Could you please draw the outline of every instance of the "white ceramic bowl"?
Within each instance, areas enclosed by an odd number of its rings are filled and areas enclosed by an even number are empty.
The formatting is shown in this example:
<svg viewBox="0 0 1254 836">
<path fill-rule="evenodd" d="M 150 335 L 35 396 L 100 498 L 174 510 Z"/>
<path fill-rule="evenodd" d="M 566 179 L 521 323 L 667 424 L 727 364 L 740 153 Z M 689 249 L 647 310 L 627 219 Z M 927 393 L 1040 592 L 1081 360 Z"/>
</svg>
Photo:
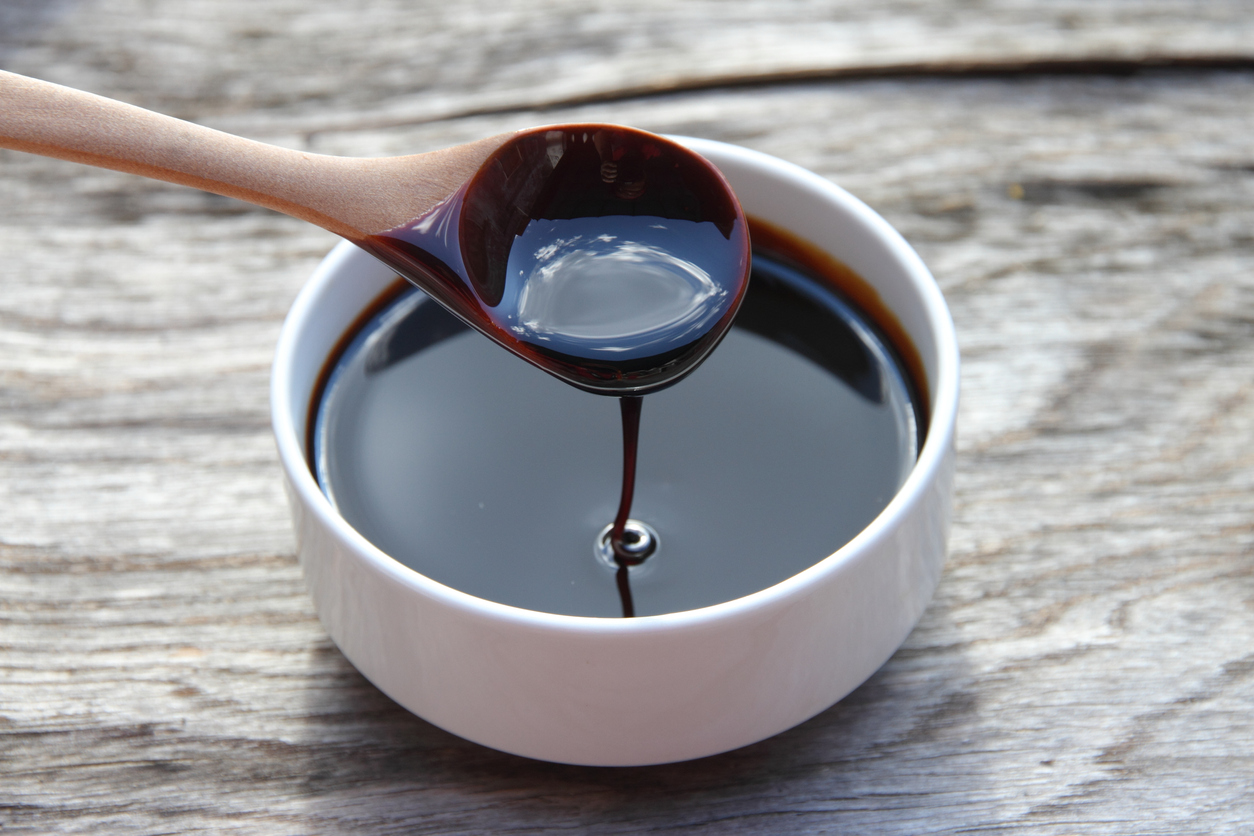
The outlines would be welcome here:
<svg viewBox="0 0 1254 836">
<path fill-rule="evenodd" d="M 870 282 L 910 336 L 922 359 L 930 401 L 929 427 L 917 464 L 896 497 L 866 529 L 832 555 L 788 580 L 744 598 L 697 610 L 631 619 L 587 618 L 527 611 L 480 599 L 435 582 L 387 557 L 341 519 L 315 483 L 305 453 L 306 422 L 312 392 L 327 357 L 359 314 L 393 279 L 393 272 L 345 242 L 326 258 L 297 299 L 283 327 L 272 373 L 272 416 L 295 522 L 300 559 L 318 615 L 339 648 L 370 681 L 413 713 L 459 736 L 505 751 L 550 761 L 594 765 L 644 765 L 696 758 L 750 744 L 800 723 L 840 700 L 886 661 L 918 621 L 939 579 L 951 515 L 954 429 L 958 397 L 958 352 L 952 321 L 936 283 L 912 249 L 881 217 L 831 182 L 771 156 L 712 141 L 680 139 L 722 169 L 748 214 L 771 222 L 830 253 Z"/>
</svg>

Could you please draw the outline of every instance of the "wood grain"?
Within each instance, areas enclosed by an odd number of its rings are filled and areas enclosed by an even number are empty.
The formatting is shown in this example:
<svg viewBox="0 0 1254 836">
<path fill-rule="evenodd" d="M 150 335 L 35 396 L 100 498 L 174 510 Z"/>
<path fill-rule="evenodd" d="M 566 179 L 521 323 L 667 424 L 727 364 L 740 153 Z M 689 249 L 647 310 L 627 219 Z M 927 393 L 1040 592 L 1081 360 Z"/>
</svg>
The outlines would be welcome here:
<svg viewBox="0 0 1254 836">
<path fill-rule="evenodd" d="M 772 75 L 977 65 L 1010 66 L 1041 61 L 1254 58 L 1254 23 L 1243 0 L 1123 2 L 995 0 L 956 3 L 898 0 L 868 5 L 850 0 L 642 0 L 629 4 L 582 0 L 546 0 L 542 3 L 373 0 L 345 14 L 326 2 L 233 0 L 63 0 L 21 16 L 26 30 L 43 28 L 44 36 L 11 58 L 8 69 L 118 98 L 183 118 L 224 120 L 211 126 L 247 134 L 232 121 L 236 115 L 278 120 L 287 129 L 326 130 L 370 123 L 448 118 L 478 111 L 558 102 L 617 91 L 664 90 L 701 83 Z"/>
<path fill-rule="evenodd" d="M 524 761 L 463 742 L 399 710 L 345 663 L 314 618 L 297 568 L 267 418 L 267 368 L 280 321 L 296 290 L 334 240 L 327 232 L 223 198 L 0 151 L 0 824 L 5 833 L 809 833 L 1246 834 L 1254 825 L 1254 313 L 1254 73 L 1206 71 L 856 80 L 689 93 L 555 109 L 436 118 L 527 92 L 550 99 L 652 77 L 759 72 L 767 59 L 810 67 L 823 42 L 854 66 L 894 33 L 901 61 L 1034 55 L 1072 45 L 1086 55 L 1217 55 L 1246 49 L 1241 4 L 829 4 L 736 5 L 711 23 L 706 5 L 569 6 L 440 6 L 419 24 L 383 2 L 360 11 L 329 4 L 166 3 L 67 4 L 2 49 L 7 68 L 84 86 L 308 151 L 369 156 L 426 150 L 539 122 L 593 118 L 737 142 L 806 165 L 853 191 L 900 228 L 934 270 L 954 311 L 964 355 L 957 508 L 949 563 L 932 607 L 898 654 L 852 696 L 808 723 L 753 747 L 692 763 L 631 770 L 580 769 Z M 716 67 L 705 62 L 717 44 L 795 45 L 795 53 L 746 50 Z M 591 76 L 570 82 L 567 68 L 592 62 Z"/>
</svg>

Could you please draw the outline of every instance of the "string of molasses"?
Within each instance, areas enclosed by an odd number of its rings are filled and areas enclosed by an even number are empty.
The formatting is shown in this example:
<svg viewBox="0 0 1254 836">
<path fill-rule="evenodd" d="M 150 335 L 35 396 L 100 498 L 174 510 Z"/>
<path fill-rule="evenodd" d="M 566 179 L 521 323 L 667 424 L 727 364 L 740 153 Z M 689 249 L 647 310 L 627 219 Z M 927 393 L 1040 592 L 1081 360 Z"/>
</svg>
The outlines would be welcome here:
<svg viewBox="0 0 1254 836">
<path fill-rule="evenodd" d="M 618 566 L 616 578 L 624 618 L 634 617 L 634 607 L 628 574 L 630 567 L 641 563 L 643 558 L 632 554 L 624 548 L 624 534 L 633 501 L 640 415 L 643 397 L 639 396 L 628 396 L 619 398 L 623 435 L 623 474 L 619 508 L 609 535 L 615 562 Z"/>
</svg>

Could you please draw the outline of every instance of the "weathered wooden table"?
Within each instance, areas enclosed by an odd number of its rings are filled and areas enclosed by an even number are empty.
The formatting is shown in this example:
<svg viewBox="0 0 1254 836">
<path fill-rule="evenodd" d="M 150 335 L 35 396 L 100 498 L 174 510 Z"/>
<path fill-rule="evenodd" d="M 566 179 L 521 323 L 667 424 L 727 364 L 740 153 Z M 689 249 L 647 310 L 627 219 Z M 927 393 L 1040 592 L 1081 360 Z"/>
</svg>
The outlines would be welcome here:
<svg viewBox="0 0 1254 836">
<path fill-rule="evenodd" d="M 0 0 L 0 67 L 103 93 L 268 142 L 346 155 L 407 154 L 543 121 L 602 120 L 741 143 L 815 169 L 862 197 L 903 231 L 934 270 L 952 306 L 964 353 L 957 510 L 948 566 L 932 607 L 897 656 L 846 700 L 802 726 L 753 747 L 696 762 L 628 770 L 559 767 L 500 754 L 454 738 L 399 709 L 360 677 L 325 637 L 302 587 L 267 421 L 268 363 L 283 313 L 333 237 L 297 222 L 211 195 L 0 151 L 0 830 L 6 833 L 454 833 L 499 832 L 1242 834 L 1254 832 L 1254 36 L 1249 3 L 1097 0 L 949 2 L 489 2 L 274 0 Z"/>
</svg>

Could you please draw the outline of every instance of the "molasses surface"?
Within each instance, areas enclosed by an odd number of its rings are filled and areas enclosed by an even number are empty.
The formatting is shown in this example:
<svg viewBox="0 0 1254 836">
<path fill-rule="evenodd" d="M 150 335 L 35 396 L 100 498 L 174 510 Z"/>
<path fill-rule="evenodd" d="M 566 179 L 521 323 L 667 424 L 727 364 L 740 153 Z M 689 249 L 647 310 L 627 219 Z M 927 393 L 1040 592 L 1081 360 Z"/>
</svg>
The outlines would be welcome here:
<svg viewBox="0 0 1254 836">
<path fill-rule="evenodd" d="M 436 581 L 479 597 L 527 609 L 573 615 L 615 617 L 623 616 L 614 563 L 597 554 L 598 537 L 619 509 L 623 435 L 618 399 L 589 397 L 483 341 L 418 290 L 402 296 L 362 328 L 340 358 L 322 396 L 313 438 L 316 476 L 344 518 L 386 554 Z M 656 552 L 629 571 L 635 616 L 677 612 L 727 601 L 769 587 L 811 566 L 849 541 L 886 506 L 906 478 L 918 454 L 919 424 L 912 386 L 876 329 L 828 283 L 769 257 L 755 253 L 751 284 L 734 325 L 719 348 L 682 384 L 646 397 L 631 515 L 657 532 Z"/>
</svg>

